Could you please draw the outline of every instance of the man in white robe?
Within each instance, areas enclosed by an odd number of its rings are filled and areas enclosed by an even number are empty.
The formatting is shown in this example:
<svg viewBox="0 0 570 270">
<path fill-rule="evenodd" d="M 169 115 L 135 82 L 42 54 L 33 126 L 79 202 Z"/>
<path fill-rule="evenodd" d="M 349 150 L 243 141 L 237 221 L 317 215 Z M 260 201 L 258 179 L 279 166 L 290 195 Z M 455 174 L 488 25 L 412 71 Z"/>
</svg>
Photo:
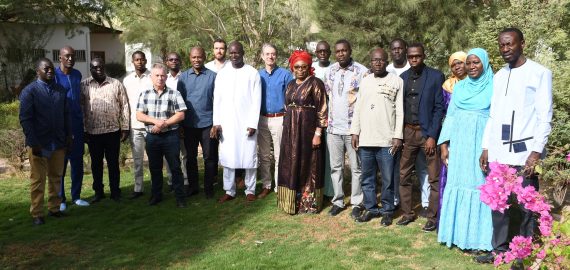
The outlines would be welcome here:
<svg viewBox="0 0 570 270">
<path fill-rule="evenodd" d="M 223 167 L 223 188 L 227 193 L 218 200 L 222 203 L 234 199 L 236 195 L 235 173 L 236 169 L 245 169 L 245 180 L 246 188 L 245 192 L 247 201 L 255 201 L 256 170 L 258 165 L 257 152 L 257 135 L 256 131 L 260 114 L 261 98 L 261 86 L 259 74 L 255 68 L 244 63 L 243 59 L 244 51 L 241 43 L 234 41 L 229 45 L 229 59 L 232 64 L 219 71 L 215 80 L 213 114 L 213 126 L 210 137 L 218 137 L 220 142 L 219 162 Z"/>
<path fill-rule="evenodd" d="M 533 186 L 537 191 L 539 187 L 538 176 L 534 170 L 535 165 L 545 155 L 545 147 L 551 130 L 552 110 L 552 72 L 543 66 L 525 57 L 523 51 L 525 44 L 524 37 L 521 31 L 515 28 L 508 28 L 500 32 L 498 40 L 500 53 L 507 64 L 495 74 L 493 84 L 494 88 L 489 117 L 484 133 L 482 143 L 483 152 L 480 158 L 480 166 L 483 171 L 488 170 L 488 162 L 497 162 L 513 167 L 523 175 L 522 187 Z M 521 211 L 520 222 L 515 230 L 517 235 L 527 236 L 533 236 L 537 222 L 532 212 L 521 206 L 519 210 L 513 207 L 502 213 L 498 211 L 492 211 L 493 230 L 492 245 L 494 254 L 498 254 L 509 250 L 509 231 L 510 217 L 513 211 Z M 494 259 L 493 253 L 488 253 L 477 257 L 476 261 L 482 263 L 492 263 Z M 521 269 L 522 261 L 517 259 L 511 269 Z"/>
</svg>

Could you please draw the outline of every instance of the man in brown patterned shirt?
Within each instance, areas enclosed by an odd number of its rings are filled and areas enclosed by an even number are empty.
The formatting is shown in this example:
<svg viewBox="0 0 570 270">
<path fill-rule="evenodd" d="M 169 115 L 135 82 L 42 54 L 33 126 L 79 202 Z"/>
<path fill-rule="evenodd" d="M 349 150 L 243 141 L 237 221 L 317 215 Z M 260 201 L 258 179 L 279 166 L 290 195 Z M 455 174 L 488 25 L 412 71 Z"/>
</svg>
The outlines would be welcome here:
<svg viewBox="0 0 570 270">
<path fill-rule="evenodd" d="M 90 154 L 93 179 L 93 189 L 95 192 L 95 196 L 91 203 L 96 203 L 105 197 L 104 193 L 103 176 L 103 156 L 107 163 L 109 177 L 109 185 L 111 193 L 110 198 L 116 201 L 120 200 L 121 193 L 120 186 L 119 156 L 120 142 L 125 140 L 129 137 L 130 111 L 127 94 L 125 89 L 121 82 L 113 78 L 107 77 L 105 73 L 104 62 L 101 58 L 94 58 L 90 64 L 90 69 L 91 77 L 84 79 L 81 83 L 81 105 L 84 117 L 85 138 Z"/>
</svg>

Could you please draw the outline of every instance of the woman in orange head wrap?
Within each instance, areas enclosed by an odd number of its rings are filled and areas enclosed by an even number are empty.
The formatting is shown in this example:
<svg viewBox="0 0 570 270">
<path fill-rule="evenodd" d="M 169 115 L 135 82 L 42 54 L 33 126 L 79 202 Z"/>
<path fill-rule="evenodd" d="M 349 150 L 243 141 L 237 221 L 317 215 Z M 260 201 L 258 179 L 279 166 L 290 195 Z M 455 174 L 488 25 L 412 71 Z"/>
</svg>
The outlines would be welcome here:
<svg viewBox="0 0 570 270">
<path fill-rule="evenodd" d="M 283 122 L 283 130 L 281 142 L 280 157 L 278 172 L 278 207 L 289 214 L 302 213 L 317 213 L 322 207 L 324 160 L 324 150 L 321 140 L 322 129 L 327 127 L 327 111 L 325 87 L 321 80 L 313 76 L 312 57 L 307 51 L 295 50 L 289 59 L 289 65 L 296 78 L 289 83 L 286 90 L 286 112 Z"/>
</svg>

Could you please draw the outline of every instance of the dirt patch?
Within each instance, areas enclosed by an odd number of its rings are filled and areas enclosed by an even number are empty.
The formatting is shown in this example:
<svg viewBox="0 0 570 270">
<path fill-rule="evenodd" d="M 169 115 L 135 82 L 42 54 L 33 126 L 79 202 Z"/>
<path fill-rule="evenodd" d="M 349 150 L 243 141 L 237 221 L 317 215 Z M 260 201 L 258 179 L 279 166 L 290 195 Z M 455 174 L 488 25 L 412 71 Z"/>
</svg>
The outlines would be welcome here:
<svg viewBox="0 0 570 270">
<path fill-rule="evenodd" d="M 72 245 L 58 241 L 48 241 L 50 242 L 34 243 L 20 243 L 5 245 L 0 251 L 0 266 L 12 268 L 32 268 L 40 265 L 42 260 L 47 258 L 49 260 L 55 258 L 68 258 L 71 260 L 78 260 L 87 256 L 86 252 L 81 252 L 82 249 Z"/>
</svg>

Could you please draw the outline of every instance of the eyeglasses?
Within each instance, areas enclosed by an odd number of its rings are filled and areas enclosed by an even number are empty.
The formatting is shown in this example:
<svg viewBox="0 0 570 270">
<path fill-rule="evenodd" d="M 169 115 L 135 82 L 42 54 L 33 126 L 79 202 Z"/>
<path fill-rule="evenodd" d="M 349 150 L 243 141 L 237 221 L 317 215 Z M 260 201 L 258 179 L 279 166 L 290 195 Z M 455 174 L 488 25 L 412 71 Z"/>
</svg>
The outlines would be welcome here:
<svg viewBox="0 0 570 270">
<path fill-rule="evenodd" d="M 309 66 L 307 65 L 295 65 L 294 68 L 296 70 L 308 70 Z"/>
<path fill-rule="evenodd" d="M 375 58 L 370 60 L 372 61 L 370 62 L 375 63 L 386 63 L 387 61 L 387 59 Z"/>
</svg>

